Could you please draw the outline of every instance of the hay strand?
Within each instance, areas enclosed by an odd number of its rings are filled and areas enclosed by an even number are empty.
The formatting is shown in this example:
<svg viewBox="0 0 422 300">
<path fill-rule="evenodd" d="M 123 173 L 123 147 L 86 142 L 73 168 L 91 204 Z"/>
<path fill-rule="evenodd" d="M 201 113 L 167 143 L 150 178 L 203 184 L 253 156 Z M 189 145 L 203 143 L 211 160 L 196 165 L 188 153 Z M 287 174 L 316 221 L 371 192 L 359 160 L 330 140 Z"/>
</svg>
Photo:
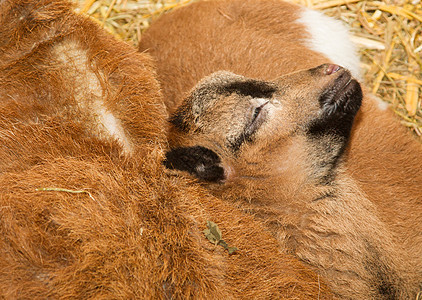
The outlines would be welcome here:
<svg viewBox="0 0 422 300">
<path fill-rule="evenodd" d="M 96 200 L 89 191 L 85 190 L 74 190 L 63 188 L 51 187 L 47 187 L 49 188 L 39 188 L 35 189 L 36 191 L 53 192 L 60 192 L 74 194 L 86 194 L 95 202 L 101 207 L 104 208 L 101 204 L 101 203 Z"/>
<path fill-rule="evenodd" d="M 329 1 L 325 1 L 325 2 L 310 6 L 314 9 L 319 10 L 336 7 L 348 4 L 353 3 L 359 2 L 361 0 L 333 0 Z"/>
</svg>

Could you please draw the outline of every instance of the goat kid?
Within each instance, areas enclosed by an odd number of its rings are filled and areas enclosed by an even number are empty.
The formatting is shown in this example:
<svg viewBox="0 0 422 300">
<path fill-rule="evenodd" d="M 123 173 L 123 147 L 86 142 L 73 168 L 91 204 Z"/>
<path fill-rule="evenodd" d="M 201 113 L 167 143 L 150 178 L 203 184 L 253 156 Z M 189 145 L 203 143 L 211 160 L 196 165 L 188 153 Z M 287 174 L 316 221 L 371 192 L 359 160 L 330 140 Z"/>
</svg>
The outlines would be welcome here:
<svg viewBox="0 0 422 300">
<path fill-rule="evenodd" d="M 248 77 L 270 80 L 295 71 L 312 68 L 328 62 L 343 66 L 350 70 L 355 77 L 359 78 L 359 61 L 346 30 L 340 22 L 327 17 L 318 12 L 278 0 L 227 0 L 198 2 L 161 16 L 143 35 L 138 49 L 152 54 L 157 65 L 157 76 L 161 85 L 165 103 L 170 113 L 176 109 L 194 86 L 204 77 L 220 70 L 225 70 Z M 421 215 L 422 183 L 422 146 L 400 123 L 385 103 L 365 91 L 363 86 L 364 95 L 361 108 L 356 116 L 346 157 L 347 172 L 358 182 L 359 186 L 376 206 L 384 221 L 394 233 L 395 241 L 408 249 L 413 261 L 420 261 L 422 255 L 422 222 L 418 221 Z"/>
<path fill-rule="evenodd" d="M 251 78 L 270 80 L 295 71 L 312 68 L 330 61 L 347 67 L 359 78 L 359 62 L 345 29 L 340 23 L 317 12 L 278 0 L 253 0 L 235 1 L 206 1 L 193 4 L 160 17 L 143 35 L 139 47 L 141 51 L 147 51 L 154 56 L 158 69 L 158 74 L 168 110 L 173 113 L 201 78 L 219 70 L 226 70 Z M 422 224 L 419 220 L 422 214 L 421 202 L 422 168 L 421 145 L 399 123 L 388 107 L 364 90 L 362 106 L 358 112 L 351 133 L 351 138 L 339 173 L 352 178 L 364 195 L 382 226 L 375 239 L 387 233 L 386 241 L 393 239 L 391 249 L 399 249 L 396 256 L 413 266 L 397 277 L 411 278 L 410 294 L 421 288 Z M 221 178 L 222 174 L 228 176 L 224 184 L 228 184 L 230 178 L 236 178 L 230 169 L 215 168 L 215 172 L 204 172 L 201 176 L 206 180 Z M 185 146 L 195 146 L 176 131 L 172 132 L 174 145 Z M 363 220 L 366 214 L 358 213 L 358 209 L 352 206 L 347 208 L 359 220 Z M 192 158 L 192 165 L 203 156 L 204 150 L 198 147 L 197 155 Z M 367 261 L 366 268 L 383 267 L 375 262 Z M 211 151 L 205 151 L 210 160 L 219 161 L 218 156 L 213 156 Z M 386 298 L 392 293 L 379 291 L 374 294 L 386 294 Z M 360 298 L 368 298 L 366 294 L 360 294 Z M 268 168 L 268 164 L 264 164 L 263 169 Z M 343 226 L 345 222 L 340 222 L 338 226 Z M 402 298 L 407 298 L 405 291 Z M 257 153 L 259 157 L 265 154 Z M 179 138 L 184 142 L 177 142 Z"/>
<path fill-rule="evenodd" d="M 345 69 L 335 65 L 323 65 L 316 68 L 287 75 L 271 82 L 254 80 L 225 72 L 216 73 L 201 81 L 171 117 L 173 127 L 172 140 L 173 150 L 167 153 L 165 163 L 167 167 L 187 171 L 208 182 L 208 188 L 218 197 L 240 205 L 264 221 L 283 245 L 304 261 L 317 268 L 322 276 L 327 279 L 332 289 L 340 298 L 359 299 L 399 298 L 403 299 L 416 295 L 418 286 L 412 277 L 418 270 L 400 259 L 405 256 L 394 243 L 392 235 L 380 219 L 375 207 L 359 189 L 353 179 L 343 172 L 342 155 L 347 144 L 354 117 L 361 105 L 362 93 L 360 86 Z"/>
</svg>

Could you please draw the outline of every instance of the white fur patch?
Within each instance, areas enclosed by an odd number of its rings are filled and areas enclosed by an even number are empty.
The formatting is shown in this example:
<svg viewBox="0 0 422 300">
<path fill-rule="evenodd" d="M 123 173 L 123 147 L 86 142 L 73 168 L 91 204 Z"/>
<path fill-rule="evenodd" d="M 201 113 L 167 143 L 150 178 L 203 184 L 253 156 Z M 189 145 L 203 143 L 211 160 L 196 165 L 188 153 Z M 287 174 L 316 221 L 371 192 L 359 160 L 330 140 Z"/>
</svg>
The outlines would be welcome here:
<svg viewBox="0 0 422 300">
<path fill-rule="evenodd" d="M 350 38 L 348 31 L 341 21 L 336 20 L 321 13 L 307 8 L 302 8 L 301 17 L 297 20 L 304 25 L 311 36 L 311 38 L 305 40 L 306 45 L 311 49 L 324 55 L 333 63 L 344 67 L 350 70 L 353 76 L 358 79 L 361 79 L 360 65 L 358 56 L 356 53 L 356 49 Z"/>
<path fill-rule="evenodd" d="M 384 101 L 380 98 L 372 94 L 369 94 L 369 97 L 375 101 L 378 105 L 377 105 L 380 110 L 384 110 L 383 111 L 388 109 L 389 108 L 389 104 L 388 103 Z"/>
<path fill-rule="evenodd" d="M 118 119 L 110 112 L 106 110 L 101 101 L 97 101 L 94 107 L 96 116 L 98 117 L 100 123 L 107 132 L 114 138 L 120 142 L 123 147 L 125 151 L 130 153 L 132 150 L 131 144 L 127 137 L 121 124 L 119 119 Z"/>
<path fill-rule="evenodd" d="M 127 137 L 119 119 L 114 116 L 112 112 L 108 111 L 104 102 L 105 94 L 97 74 L 90 70 L 87 51 L 82 49 L 76 42 L 67 42 L 60 43 L 54 48 L 57 58 L 60 62 L 66 64 L 60 68 L 65 71 L 67 79 L 71 82 L 70 86 L 74 87 L 74 97 L 79 107 L 86 113 L 91 115 L 93 122 L 91 129 L 92 130 L 101 137 L 107 139 L 112 138 L 118 140 L 126 153 L 132 153 L 132 145 L 130 141 Z"/>
</svg>

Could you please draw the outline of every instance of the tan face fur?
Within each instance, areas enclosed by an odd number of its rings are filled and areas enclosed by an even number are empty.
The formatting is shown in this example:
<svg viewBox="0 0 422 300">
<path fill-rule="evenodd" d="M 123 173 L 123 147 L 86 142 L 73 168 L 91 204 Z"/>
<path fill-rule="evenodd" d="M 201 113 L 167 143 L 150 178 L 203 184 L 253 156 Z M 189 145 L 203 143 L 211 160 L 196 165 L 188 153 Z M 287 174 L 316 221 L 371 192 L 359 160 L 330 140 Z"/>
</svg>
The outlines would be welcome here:
<svg viewBox="0 0 422 300">
<path fill-rule="evenodd" d="M 362 94 L 359 84 L 352 79 L 348 71 L 338 66 L 325 64 L 313 69 L 296 72 L 273 81 L 262 81 L 250 79 L 227 72 L 217 72 L 201 81 L 172 116 L 171 121 L 174 127 L 171 139 L 173 151 L 167 154 L 167 166 L 188 171 L 203 180 L 222 182 L 238 177 L 254 177 L 258 178 L 299 173 L 319 181 L 329 180 L 347 142 L 354 117 L 360 105 Z"/>
</svg>

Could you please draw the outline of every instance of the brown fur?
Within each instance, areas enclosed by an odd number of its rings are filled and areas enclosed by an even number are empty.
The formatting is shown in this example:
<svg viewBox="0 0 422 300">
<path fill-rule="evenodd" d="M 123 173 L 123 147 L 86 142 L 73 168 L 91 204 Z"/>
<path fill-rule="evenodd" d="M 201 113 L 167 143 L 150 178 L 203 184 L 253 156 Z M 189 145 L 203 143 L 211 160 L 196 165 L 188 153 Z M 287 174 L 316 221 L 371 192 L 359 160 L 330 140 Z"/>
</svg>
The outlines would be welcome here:
<svg viewBox="0 0 422 300">
<path fill-rule="evenodd" d="M 219 299 L 281 298 L 300 299 L 330 298 L 330 293 L 318 276 L 279 246 L 261 224 L 231 204 L 212 197 L 192 181 L 167 175 L 161 163 L 166 143 L 166 113 L 149 56 L 137 52 L 131 47 L 111 37 L 90 20 L 71 12 L 69 1 L 43 1 L 5 0 L 0 2 L 0 155 L 0 297 L 10 299 L 87 298 L 153 299 L 180 298 Z M 240 250 L 231 257 L 222 247 L 209 244 L 202 232 L 208 219 L 219 225 L 227 242 Z"/>
<path fill-rule="evenodd" d="M 290 72 L 317 66 L 328 61 L 324 56 L 301 45 L 301 37 L 307 37 L 305 29 L 298 24 L 292 23 L 297 17 L 298 7 L 279 1 L 215 1 L 198 3 L 177 10 L 161 18 L 143 35 L 139 50 L 150 52 L 156 58 L 158 69 L 158 76 L 163 86 L 163 92 L 169 111 L 173 112 L 190 90 L 202 77 L 218 70 L 228 70 L 251 78 L 273 79 Z M 370 95 L 365 95 L 361 109 L 356 118 L 349 147 L 346 154 L 345 173 L 356 183 L 349 183 L 353 191 L 361 190 L 369 201 L 359 203 L 361 208 L 353 208 L 355 219 L 348 219 L 353 223 L 361 221 L 368 225 L 370 215 L 376 216 L 378 225 L 365 232 L 386 240 L 380 242 L 381 247 L 392 248 L 392 257 L 399 257 L 412 266 L 407 270 L 402 270 L 403 276 L 409 279 L 411 294 L 420 289 L 422 246 L 421 199 L 422 171 L 419 167 L 422 163 L 421 146 L 399 123 L 390 111 L 380 110 L 375 99 Z M 347 224 L 346 220 L 339 220 L 337 226 Z M 363 232 L 355 231 L 358 237 Z M 376 262 L 371 262 L 371 266 L 376 266 Z M 368 295 L 360 294 L 361 299 Z M 408 298 L 405 293 L 401 298 Z"/>
</svg>

